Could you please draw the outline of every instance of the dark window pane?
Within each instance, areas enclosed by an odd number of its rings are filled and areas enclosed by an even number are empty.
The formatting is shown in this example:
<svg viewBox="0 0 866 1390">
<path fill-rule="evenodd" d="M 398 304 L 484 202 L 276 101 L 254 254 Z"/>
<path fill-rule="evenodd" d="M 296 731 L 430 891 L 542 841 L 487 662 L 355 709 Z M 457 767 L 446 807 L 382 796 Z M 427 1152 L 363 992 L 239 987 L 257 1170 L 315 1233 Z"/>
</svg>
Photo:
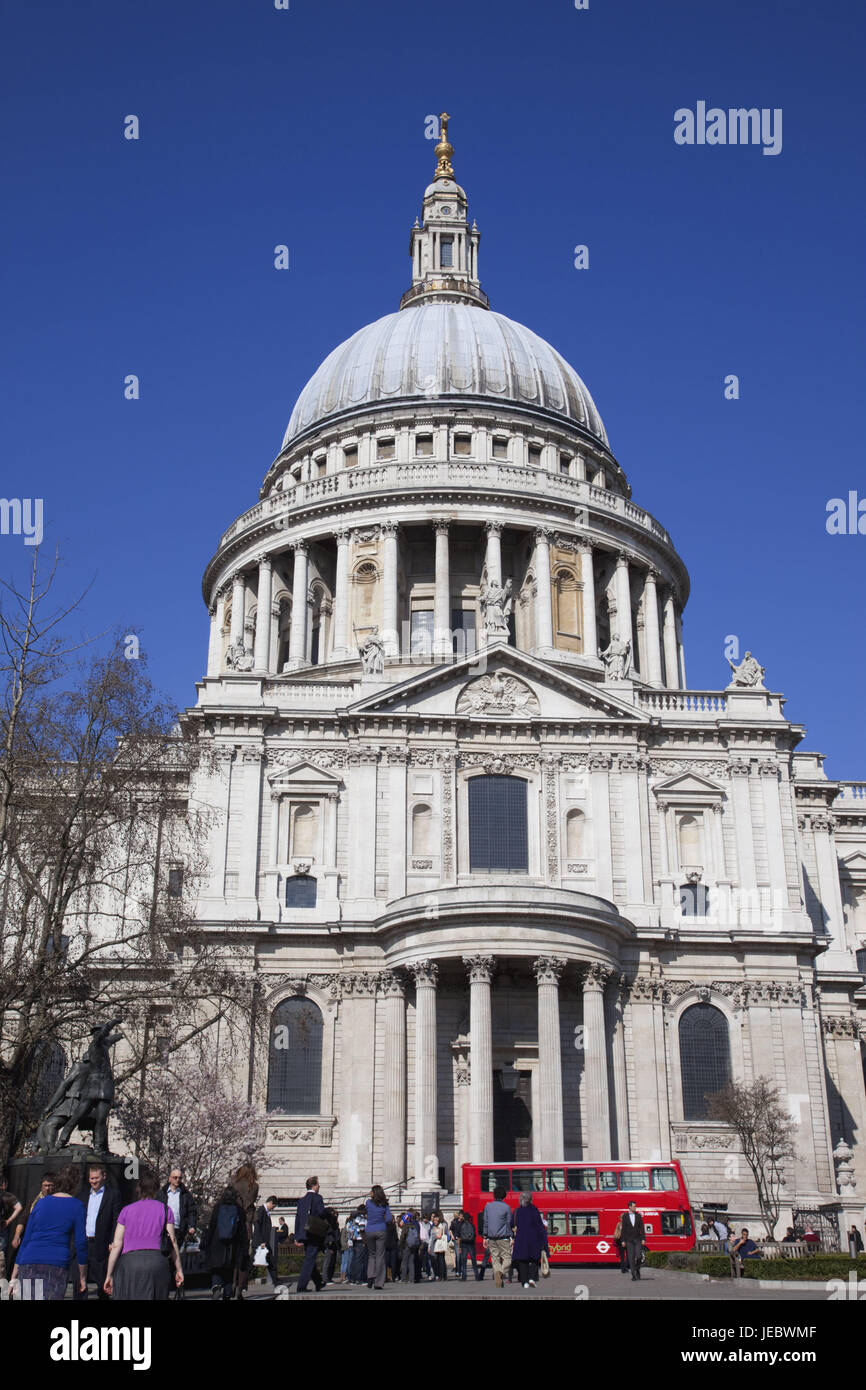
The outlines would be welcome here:
<svg viewBox="0 0 866 1390">
<path fill-rule="evenodd" d="M 568 1218 L 566 1213 L 562 1212 L 545 1212 L 544 1215 L 547 1221 L 548 1236 L 566 1236 L 569 1234 L 568 1227 Z"/>
<path fill-rule="evenodd" d="M 599 1172 L 599 1190 L 604 1191 L 611 1191 L 617 1189 L 617 1172 L 608 1170 Z"/>
<path fill-rule="evenodd" d="M 512 1169 L 512 1191 L 519 1192 L 539 1192 L 543 1190 L 542 1170 L 538 1168 Z"/>
<path fill-rule="evenodd" d="M 680 904 L 680 910 L 685 917 L 707 917 L 708 892 L 705 884 L 698 883 L 681 885 L 679 890 Z"/>
<path fill-rule="evenodd" d="M 410 646 L 411 653 L 415 655 L 430 655 L 432 651 L 434 614 L 432 610 L 413 609 L 411 613 Z"/>
<path fill-rule="evenodd" d="M 323 1025 L 321 1011 L 312 1001 L 304 999 L 288 999 L 279 1004 L 272 1014 L 270 1036 L 267 1109 L 296 1115 L 319 1114 L 321 1102 L 322 1042 Z"/>
<path fill-rule="evenodd" d="M 620 1175 L 620 1189 L 628 1191 L 638 1191 L 649 1190 L 650 1184 L 648 1171 L 644 1170 L 623 1172 Z"/>
<path fill-rule="evenodd" d="M 452 610 L 451 617 L 453 651 L 460 656 L 474 652 L 476 648 L 476 615 L 474 610 Z"/>
<path fill-rule="evenodd" d="M 480 1188 L 482 1192 L 492 1193 L 498 1185 L 510 1190 L 510 1171 L 498 1169 L 480 1169 Z"/>
<path fill-rule="evenodd" d="M 449 237 L 442 237 L 440 240 L 440 266 L 443 268 L 450 268 L 453 264 L 453 239 Z"/>
<path fill-rule="evenodd" d="M 563 1169 L 548 1169 L 545 1174 L 545 1185 L 547 1191 L 561 1192 L 565 1191 L 565 1174 Z"/>
<path fill-rule="evenodd" d="M 183 890 L 183 868 L 171 868 L 168 874 L 168 896 L 174 898 L 181 898 Z"/>
<path fill-rule="evenodd" d="M 597 1190 L 596 1175 L 596 1169 L 587 1169 L 567 1170 L 568 1191 L 589 1191 L 593 1192 Z"/>
<path fill-rule="evenodd" d="M 468 786 L 469 814 L 470 872 L 498 871 L 524 873 L 528 872 L 527 785 L 522 779 L 498 775 L 485 775 L 471 779 Z"/>
<path fill-rule="evenodd" d="M 652 1186 L 653 1190 L 662 1191 L 674 1191 L 678 1189 L 679 1185 L 677 1175 L 672 1169 L 652 1168 Z"/>
<path fill-rule="evenodd" d="M 730 1079 L 730 1049 L 728 1024 L 725 1015 L 711 1004 L 694 1004 L 684 1012 L 679 1023 L 680 1061 L 683 1096 L 683 1114 L 685 1120 L 705 1119 L 708 1113 L 707 1096 L 722 1089 Z"/>
<path fill-rule="evenodd" d="M 660 1224 L 661 1234 L 666 1235 L 687 1236 L 691 1234 L 692 1227 L 688 1212 L 661 1212 L 660 1217 Z"/>
<path fill-rule="evenodd" d="M 589 1212 L 582 1211 L 569 1213 L 570 1236 L 597 1236 L 599 1231 L 599 1217 L 597 1212 Z"/>
<path fill-rule="evenodd" d="M 286 880 L 285 895 L 285 903 L 287 907 L 304 908 L 316 907 L 317 891 L 317 881 L 312 875 L 296 875 Z"/>
</svg>

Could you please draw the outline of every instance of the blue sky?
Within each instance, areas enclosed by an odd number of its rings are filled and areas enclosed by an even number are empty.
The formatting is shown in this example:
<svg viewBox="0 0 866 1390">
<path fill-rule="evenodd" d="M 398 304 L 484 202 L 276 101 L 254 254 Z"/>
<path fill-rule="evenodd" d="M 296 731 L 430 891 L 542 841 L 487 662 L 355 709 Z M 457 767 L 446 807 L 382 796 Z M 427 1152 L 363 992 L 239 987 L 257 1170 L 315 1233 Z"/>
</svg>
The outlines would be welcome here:
<svg viewBox="0 0 866 1390">
<path fill-rule="evenodd" d="M 569 0 L 475 0 L 420 6 L 400 0 L 293 0 L 287 12 L 266 1 L 6 4 L 3 77 L 5 496 L 44 497 L 47 545 L 61 547 L 66 592 L 92 584 L 79 617 L 86 630 L 139 627 L 155 681 L 181 706 L 192 703 L 208 645 L 200 576 L 226 525 L 254 502 L 299 391 L 325 354 L 361 325 L 394 309 L 409 279 L 408 234 L 434 163 L 424 117 L 448 109 L 456 172 L 482 230 L 480 273 L 493 307 L 547 337 L 586 379 L 638 501 L 668 527 L 692 575 L 685 627 L 688 681 L 696 689 L 725 685 L 724 637 L 732 633 L 765 664 L 769 686 L 788 695 L 787 715 L 809 727 L 804 746 L 826 751 L 830 776 L 866 779 L 863 697 L 866 651 L 862 616 L 866 537 L 826 534 L 827 500 L 866 490 L 863 461 L 864 135 L 861 102 L 864 8 L 854 1 L 594 1 L 582 12 Z M 673 112 L 703 100 L 710 106 L 783 109 L 783 149 L 774 157 L 754 147 L 676 145 Z M 20 538 L 0 537 L 0 571 L 17 574 L 29 555 Z M 290 246 L 291 270 L 273 269 L 275 244 Z M 141 399 L 123 400 L 126 374 L 140 376 Z M 590 269 L 573 269 L 574 245 L 589 245 Z M 123 139 L 125 115 L 140 117 L 140 140 Z M 740 400 L 724 400 L 726 374 L 740 377 Z"/>
</svg>

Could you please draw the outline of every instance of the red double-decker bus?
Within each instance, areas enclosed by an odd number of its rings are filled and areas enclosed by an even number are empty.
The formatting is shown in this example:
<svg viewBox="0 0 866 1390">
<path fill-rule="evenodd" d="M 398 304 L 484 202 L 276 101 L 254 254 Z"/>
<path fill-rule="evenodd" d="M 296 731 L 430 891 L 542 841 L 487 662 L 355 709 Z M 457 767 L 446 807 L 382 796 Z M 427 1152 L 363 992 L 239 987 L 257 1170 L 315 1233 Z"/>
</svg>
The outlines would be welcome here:
<svg viewBox="0 0 866 1390">
<path fill-rule="evenodd" d="M 643 1216 L 649 1251 L 691 1250 L 695 1244 L 694 1224 L 681 1168 L 677 1162 L 633 1162 L 463 1165 L 463 1207 L 474 1219 L 480 1238 L 482 1213 L 497 1186 L 506 1188 L 508 1204 L 517 1208 L 521 1192 L 528 1192 L 547 1223 L 551 1263 L 614 1263 L 618 1257 L 614 1237 L 615 1226 L 632 1199 Z"/>
</svg>

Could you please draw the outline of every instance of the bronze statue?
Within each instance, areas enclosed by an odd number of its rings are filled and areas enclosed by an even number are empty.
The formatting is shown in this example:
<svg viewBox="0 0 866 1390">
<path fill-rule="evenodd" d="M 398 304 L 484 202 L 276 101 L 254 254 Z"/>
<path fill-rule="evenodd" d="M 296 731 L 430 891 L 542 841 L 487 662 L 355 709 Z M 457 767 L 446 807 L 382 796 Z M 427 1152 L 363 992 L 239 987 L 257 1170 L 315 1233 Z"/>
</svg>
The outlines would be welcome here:
<svg viewBox="0 0 866 1390">
<path fill-rule="evenodd" d="M 108 1151 L 107 1123 L 115 1092 L 108 1048 L 123 1036 L 112 1031 L 122 1020 L 116 1019 L 92 1029 L 92 1040 L 84 1056 L 74 1064 L 48 1103 L 38 1128 L 36 1138 L 39 1152 L 53 1152 L 66 1148 L 72 1133 L 78 1127 L 92 1130 L 93 1150 L 101 1154 Z"/>
</svg>

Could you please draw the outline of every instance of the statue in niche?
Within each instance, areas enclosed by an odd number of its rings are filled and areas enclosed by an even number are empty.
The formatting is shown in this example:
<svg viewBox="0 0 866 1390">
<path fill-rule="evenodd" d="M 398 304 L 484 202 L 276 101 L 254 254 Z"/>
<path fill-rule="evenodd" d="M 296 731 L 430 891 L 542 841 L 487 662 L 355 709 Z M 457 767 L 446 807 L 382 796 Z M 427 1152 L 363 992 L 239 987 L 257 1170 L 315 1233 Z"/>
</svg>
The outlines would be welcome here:
<svg viewBox="0 0 866 1390">
<path fill-rule="evenodd" d="M 732 672 L 732 678 L 727 688 L 741 688 L 764 689 L 763 680 L 765 670 L 752 655 L 748 650 L 738 666 L 728 658 L 728 663 Z"/>
<path fill-rule="evenodd" d="M 512 607 L 512 582 L 509 577 L 504 584 L 488 583 L 485 577 L 482 583 L 479 596 L 483 625 L 488 637 L 508 636 L 508 622 Z"/>
<path fill-rule="evenodd" d="M 239 642 L 230 644 L 227 649 L 225 658 L 227 668 L 242 671 L 252 670 L 254 661 L 254 654 L 252 648 L 245 645 L 243 639 Z"/>
<path fill-rule="evenodd" d="M 367 675 L 378 675 L 384 673 L 385 655 L 385 644 L 379 633 L 378 624 L 371 629 L 368 636 L 358 647 L 363 673 Z"/>
<path fill-rule="evenodd" d="M 600 655 L 605 664 L 608 680 L 623 680 L 627 678 L 631 648 L 630 640 L 621 641 L 618 633 L 614 633 L 609 645 Z"/>
</svg>

